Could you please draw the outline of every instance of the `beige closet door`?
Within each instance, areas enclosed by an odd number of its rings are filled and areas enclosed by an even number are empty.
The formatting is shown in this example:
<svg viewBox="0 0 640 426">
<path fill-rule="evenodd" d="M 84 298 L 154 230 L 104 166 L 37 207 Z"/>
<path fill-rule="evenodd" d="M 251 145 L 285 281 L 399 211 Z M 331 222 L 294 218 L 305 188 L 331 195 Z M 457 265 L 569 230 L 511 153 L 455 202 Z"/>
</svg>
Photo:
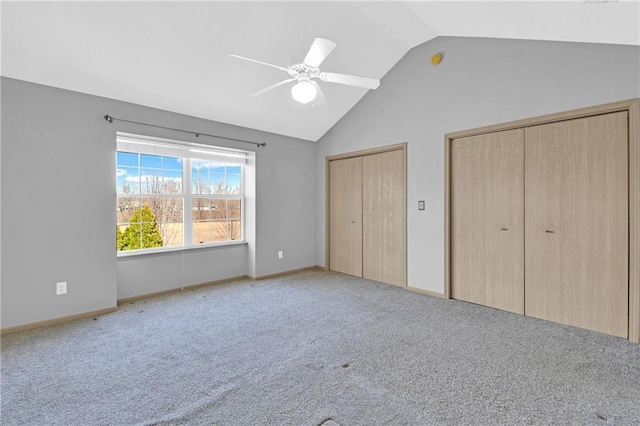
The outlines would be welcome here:
<svg viewBox="0 0 640 426">
<path fill-rule="evenodd" d="M 362 262 L 363 256 L 362 247 L 362 157 L 351 158 L 331 161 L 329 165 L 330 170 L 329 181 L 330 210 L 329 214 L 330 240 L 330 270 L 362 277 Z"/>
<path fill-rule="evenodd" d="M 526 315 L 624 337 L 628 335 L 628 151 L 627 111 L 526 128 Z"/>
<path fill-rule="evenodd" d="M 451 147 L 451 263 L 452 297 L 458 299 L 518 313 L 524 313 L 524 150 L 523 129 L 506 131 L 453 140 Z"/>
<path fill-rule="evenodd" d="M 363 157 L 363 277 L 369 279 L 404 287 L 406 286 L 406 215 L 404 159 L 404 150 L 395 150 Z"/>
</svg>

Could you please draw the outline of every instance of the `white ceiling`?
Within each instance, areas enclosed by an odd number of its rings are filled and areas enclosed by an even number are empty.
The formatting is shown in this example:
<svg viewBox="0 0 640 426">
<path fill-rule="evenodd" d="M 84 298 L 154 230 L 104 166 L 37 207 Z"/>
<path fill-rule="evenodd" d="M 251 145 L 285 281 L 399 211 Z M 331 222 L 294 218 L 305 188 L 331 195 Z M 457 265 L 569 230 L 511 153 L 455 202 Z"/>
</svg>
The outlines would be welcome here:
<svg viewBox="0 0 640 426">
<path fill-rule="evenodd" d="M 366 93 L 365 89 L 320 82 L 327 99 L 324 105 L 301 105 L 291 99 L 289 86 L 282 86 L 261 96 L 249 98 L 249 94 L 288 77 L 283 71 L 229 57 L 230 52 L 285 66 L 301 62 L 316 35 L 333 40 L 338 45 L 320 68 L 327 71 L 381 78 L 413 47 L 438 36 L 488 37 L 640 45 L 640 9 L 638 1 L 624 2 L 571 1 L 567 2 L 253 2 L 11 2 L 2 1 L 2 75 L 9 77 L 125 101 L 208 119 L 310 140 L 315 142 L 353 107 Z"/>
</svg>

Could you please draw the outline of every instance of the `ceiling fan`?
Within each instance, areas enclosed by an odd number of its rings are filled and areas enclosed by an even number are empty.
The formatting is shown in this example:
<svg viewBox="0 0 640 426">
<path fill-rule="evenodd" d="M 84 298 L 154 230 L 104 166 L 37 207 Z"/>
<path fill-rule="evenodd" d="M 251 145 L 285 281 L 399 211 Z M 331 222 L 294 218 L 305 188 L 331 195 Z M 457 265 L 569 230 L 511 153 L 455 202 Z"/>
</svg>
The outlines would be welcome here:
<svg viewBox="0 0 640 426">
<path fill-rule="evenodd" d="M 323 99 L 324 96 L 320 87 L 313 79 L 319 79 L 323 81 L 365 88 L 374 90 L 378 88 L 380 83 L 378 79 L 336 73 L 328 72 L 321 72 L 318 68 L 321 64 L 332 51 L 336 47 L 335 43 L 327 39 L 316 37 L 303 62 L 287 67 L 280 66 L 235 54 L 229 54 L 233 57 L 246 60 L 279 69 L 288 73 L 291 78 L 279 82 L 250 95 L 250 97 L 256 96 L 291 82 L 298 81 L 291 89 L 292 97 L 299 102 L 305 104 L 314 100 L 319 93 Z"/>
</svg>

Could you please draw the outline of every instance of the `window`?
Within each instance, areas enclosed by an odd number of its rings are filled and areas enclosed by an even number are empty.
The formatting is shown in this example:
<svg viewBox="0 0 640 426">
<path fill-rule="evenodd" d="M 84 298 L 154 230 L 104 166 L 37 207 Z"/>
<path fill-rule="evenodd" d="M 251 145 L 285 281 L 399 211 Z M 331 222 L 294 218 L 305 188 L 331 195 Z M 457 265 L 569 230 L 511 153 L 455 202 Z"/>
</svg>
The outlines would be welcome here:
<svg viewBox="0 0 640 426">
<path fill-rule="evenodd" d="M 143 250 L 158 249 L 164 247 L 186 247 L 243 240 L 244 171 L 247 153 L 204 145 L 197 145 L 127 134 L 118 133 L 116 159 L 116 187 L 117 191 L 116 212 L 117 217 L 116 238 L 117 251 Z"/>
</svg>

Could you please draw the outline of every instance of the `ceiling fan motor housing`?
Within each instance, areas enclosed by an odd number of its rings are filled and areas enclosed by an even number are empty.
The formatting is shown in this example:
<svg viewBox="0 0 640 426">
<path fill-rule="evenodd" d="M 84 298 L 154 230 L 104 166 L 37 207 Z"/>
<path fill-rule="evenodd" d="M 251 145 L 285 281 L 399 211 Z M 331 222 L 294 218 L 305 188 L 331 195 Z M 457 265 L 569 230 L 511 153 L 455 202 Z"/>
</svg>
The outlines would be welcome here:
<svg viewBox="0 0 640 426">
<path fill-rule="evenodd" d="M 289 67 L 288 72 L 292 77 L 298 77 L 305 76 L 309 78 L 320 78 L 320 72 L 319 68 L 310 66 L 301 62 L 300 64 L 296 64 Z"/>
</svg>

